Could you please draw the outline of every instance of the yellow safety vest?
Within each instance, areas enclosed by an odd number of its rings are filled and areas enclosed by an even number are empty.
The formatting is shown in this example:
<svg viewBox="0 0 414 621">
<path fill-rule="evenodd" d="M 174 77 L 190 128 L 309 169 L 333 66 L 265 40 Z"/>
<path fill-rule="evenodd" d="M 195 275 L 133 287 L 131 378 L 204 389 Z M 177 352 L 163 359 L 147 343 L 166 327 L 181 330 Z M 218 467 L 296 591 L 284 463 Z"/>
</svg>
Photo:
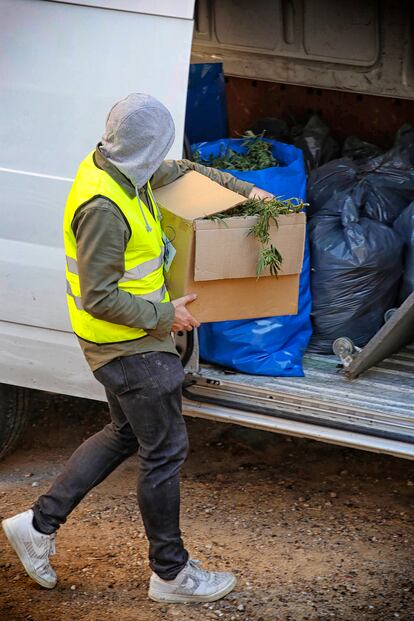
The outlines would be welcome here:
<svg viewBox="0 0 414 621">
<path fill-rule="evenodd" d="M 72 228 L 72 223 L 76 210 L 81 206 L 97 196 L 109 199 L 122 211 L 131 230 L 131 235 L 125 251 L 125 273 L 118 283 L 118 287 L 132 294 L 153 302 L 166 302 L 170 300 L 164 281 L 163 265 L 164 249 L 162 231 L 157 209 L 150 186 L 148 193 L 155 217 L 141 201 L 147 223 L 138 205 L 137 197 L 131 198 L 109 174 L 95 165 L 92 152 L 81 163 L 67 200 L 64 218 L 64 240 L 66 259 L 67 300 L 72 327 L 75 333 L 81 338 L 98 344 L 128 341 L 141 338 L 147 334 L 143 329 L 130 327 L 95 318 L 83 309 L 77 263 L 77 250 L 76 241 Z"/>
</svg>

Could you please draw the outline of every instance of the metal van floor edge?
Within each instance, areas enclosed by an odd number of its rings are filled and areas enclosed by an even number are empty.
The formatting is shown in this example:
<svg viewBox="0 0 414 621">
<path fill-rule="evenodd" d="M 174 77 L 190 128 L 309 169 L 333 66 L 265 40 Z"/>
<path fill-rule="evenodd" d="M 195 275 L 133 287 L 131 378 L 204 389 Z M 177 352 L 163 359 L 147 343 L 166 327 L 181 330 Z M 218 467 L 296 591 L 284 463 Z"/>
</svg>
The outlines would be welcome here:
<svg viewBox="0 0 414 621">
<path fill-rule="evenodd" d="M 308 353 L 304 359 L 305 378 L 277 378 L 247 375 L 226 371 L 207 365 L 200 365 L 198 372 L 189 373 L 187 386 L 184 390 L 184 412 L 189 415 L 230 422 L 334 443 L 414 459 L 414 346 L 410 346 L 368 370 L 354 382 L 346 378 L 335 357 Z"/>
</svg>

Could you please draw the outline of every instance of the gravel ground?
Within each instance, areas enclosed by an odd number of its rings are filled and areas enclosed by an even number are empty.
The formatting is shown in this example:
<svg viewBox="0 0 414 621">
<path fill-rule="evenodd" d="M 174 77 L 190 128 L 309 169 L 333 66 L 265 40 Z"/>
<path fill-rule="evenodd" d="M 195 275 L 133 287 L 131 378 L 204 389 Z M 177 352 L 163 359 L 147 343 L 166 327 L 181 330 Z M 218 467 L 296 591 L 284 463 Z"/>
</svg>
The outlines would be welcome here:
<svg viewBox="0 0 414 621">
<path fill-rule="evenodd" d="M 202 560 L 207 568 L 233 569 L 239 580 L 235 591 L 220 602 L 206 605 L 161 605 L 146 599 L 149 571 L 146 560 L 147 546 L 135 499 L 135 457 L 129 460 L 83 500 L 57 536 L 57 554 L 53 562 L 59 576 L 58 586 L 52 591 L 43 590 L 25 575 L 6 539 L 0 534 L 0 621 L 170 621 L 204 621 L 210 619 L 230 621 L 414 620 L 413 544 L 414 470 L 412 462 L 199 420 L 188 420 L 191 452 L 182 476 L 182 525 L 185 541 L 193 557 Z M 106 422 L 107 416 L 104 404 L 57 396 L 39 395 L 36 400 L 36 415 L 19 450 L 0 464 L 0 513 L 2 518 L 29 507 L 37 495 L 44 491 L 77 445 Z"/>
</svg>

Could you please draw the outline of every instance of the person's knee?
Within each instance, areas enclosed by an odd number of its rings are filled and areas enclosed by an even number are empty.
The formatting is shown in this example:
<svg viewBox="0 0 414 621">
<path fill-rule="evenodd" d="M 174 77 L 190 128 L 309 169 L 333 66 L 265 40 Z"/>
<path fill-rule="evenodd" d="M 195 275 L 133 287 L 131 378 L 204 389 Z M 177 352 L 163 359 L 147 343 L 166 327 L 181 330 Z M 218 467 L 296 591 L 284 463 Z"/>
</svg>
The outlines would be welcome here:
<svg viewBox="0 0 414 621">
<path fill-rule="evenodd" d="M 181 465 L 186 459 L 188 455 L 189 449 L 189 443 L 187 431 L 185 425 L 176 438 L 176 453 L 175 458 Z"/>
<path fill-rule="evenodd" d="M 112 422 L 106 425 L 104 429 L 106 441 L 113 444 L 120 451 L 124 454 L 131 455 L 138 450 L 138 442 L 134 434 L 130 428 L 124 427 L 117 427 Z"/>
<path fill-rule="evenodd" d="M 185 429 L 183 429 L 176 433 L 173 438 L 172 438 L 159 449 L 159 458 L 160 462 L 166 465 L 171 464 L 175 464 L 178 468 L 183 464 L 188 454 L 189 446 L 187 433 Z"/>
<path fill-rule="evenodd" d="M 177 475 L 188 454 L 189 446 L 187 433 L 185 427 L 175 433 L 173 436 L 150 451 L 140 450 L 140 470 L 143 477 L 156 479 L 157 484 Z"/>
</svg>

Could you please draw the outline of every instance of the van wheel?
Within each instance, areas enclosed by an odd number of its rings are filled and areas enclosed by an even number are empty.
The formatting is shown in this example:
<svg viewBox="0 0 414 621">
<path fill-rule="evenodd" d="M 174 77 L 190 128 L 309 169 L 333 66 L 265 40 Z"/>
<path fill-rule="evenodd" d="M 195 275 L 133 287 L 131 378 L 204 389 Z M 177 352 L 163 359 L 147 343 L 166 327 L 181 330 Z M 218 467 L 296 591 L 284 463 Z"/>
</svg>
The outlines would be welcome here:
<svg viewBox="0 0 414 621">
<path fill-rule="evenodd" d="M 4 384 L 0 384 L 0 459 L 4 457 L 14 449 L 20 439 L 29 418 L 30 407 L 29 407 L 31 391 L 25 388 L 8 385 Z"/>
</svg>

